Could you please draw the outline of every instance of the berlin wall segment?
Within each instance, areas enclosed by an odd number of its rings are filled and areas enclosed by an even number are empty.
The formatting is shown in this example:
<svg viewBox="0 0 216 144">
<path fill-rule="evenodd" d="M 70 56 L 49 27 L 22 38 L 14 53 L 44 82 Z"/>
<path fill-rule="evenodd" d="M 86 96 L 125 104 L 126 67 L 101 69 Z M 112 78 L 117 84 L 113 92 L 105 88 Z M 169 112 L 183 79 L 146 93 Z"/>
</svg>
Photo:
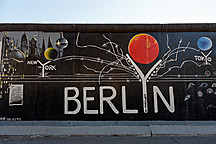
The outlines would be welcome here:
<svg viewBox="0 0 216 144">
<path fill-rule="evenodd" d="M 215 120 L 216 116 L 216 84 L 215 80 L 216 74 L 215 64 L 216 50 L 215 44 L 216 36 L 216 32 L 157 32 L 135 33 L 129 32 L 125 33 L 107 32 L 103 33 L 91 32 L 66 32 L 20 31 L 2 31 L 0 34 L 0 56 L 1 66 L 0 99 L 0 120 L 14 120 L 18 121 L 23 120 L 81 120 L 152 120 Z"/>
</svg>

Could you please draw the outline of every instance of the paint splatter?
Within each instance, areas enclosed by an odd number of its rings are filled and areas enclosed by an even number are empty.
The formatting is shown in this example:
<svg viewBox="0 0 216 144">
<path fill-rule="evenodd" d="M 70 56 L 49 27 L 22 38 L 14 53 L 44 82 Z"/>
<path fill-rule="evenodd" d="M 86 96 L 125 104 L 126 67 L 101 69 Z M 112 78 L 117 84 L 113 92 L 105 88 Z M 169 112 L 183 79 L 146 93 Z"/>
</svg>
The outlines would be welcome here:
<svg viewBox="0 0 216 144">
<path fill-rule="evenodd" d="M 205 76 L 207 77 L 211 76 L 211 72 L 207 70 L 206 72 L 205 70 Z"/>
<path fill-rule="evenodd" d="M 192 87 L 196 85 L 193 83 L 189 83 L 188 85 L 188 89 L 192 88 Z"/>
<path fill-rule="evenodd" d="M 216 108 L 215 105 L 211 104 L 207 106 L 207 109 L 215 109 Z"/>
<path fill-rule="evenodd" d="M 214 83 L 216 82 L 212 83 L 211 87 L 213 88 L 216 87 L 216 83 Z"/>
<path fill-rule="evenodd" d="M 208 84 L 206 83 L 200 83 L 202 84 L 198 87 L 205 87 L 203 88 L 208 87 Z"/>
<path fill-rule="evenodd" d="M 184 100 L 185 101 L 189 100 L 191 97 L 191 95 L 186 95 L 186 96 Z"/>
<path fill-rule="evenodd" d="M 205 91 L 209 94 L 212 94 L 214 92 L 213 89 L 209 88 Z"/>
<path fill-rule="evenodd" d="M 197 93 L 198 97 L 203 97 L 203 93 L 200 89 Z"/>
</svg>

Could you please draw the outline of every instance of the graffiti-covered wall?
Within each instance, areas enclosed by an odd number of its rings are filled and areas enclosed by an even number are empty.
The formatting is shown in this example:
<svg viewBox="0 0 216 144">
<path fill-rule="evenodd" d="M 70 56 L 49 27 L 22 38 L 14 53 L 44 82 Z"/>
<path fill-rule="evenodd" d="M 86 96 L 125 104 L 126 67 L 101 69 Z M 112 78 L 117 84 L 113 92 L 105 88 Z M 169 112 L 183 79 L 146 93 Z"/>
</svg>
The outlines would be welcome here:
<svg viewBox="0 0 216 144">
<path fill-rule="evenodd" d="M 1 64 L 0 93 L 0 119 L 3 120 L 111 120 L 216 120 L 216 67 L 216 32 L 161 32 L 119 33 L 69 32 L 16 31 L 4 31 L 0 33 Z"/>
</svg>

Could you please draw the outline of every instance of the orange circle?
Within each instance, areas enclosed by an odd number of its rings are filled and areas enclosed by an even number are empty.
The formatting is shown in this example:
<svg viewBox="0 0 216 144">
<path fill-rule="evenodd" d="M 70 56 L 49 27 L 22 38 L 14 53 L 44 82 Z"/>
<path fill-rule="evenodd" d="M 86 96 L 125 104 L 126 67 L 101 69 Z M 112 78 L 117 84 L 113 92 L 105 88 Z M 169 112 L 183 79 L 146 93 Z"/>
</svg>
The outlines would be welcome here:
<svg viewBox="0 0 216 144">
<path fill-rule="evenodd" d="M 157 57 L 159 53 L 159 45 L 156 39 L 150 35 L 146 34 L 137 34 L 130 40 L 129 45 L 128 47 L 130 56 L 137 62 L 143 64 L 148 64 L 154 61 Z"/>
</svg>

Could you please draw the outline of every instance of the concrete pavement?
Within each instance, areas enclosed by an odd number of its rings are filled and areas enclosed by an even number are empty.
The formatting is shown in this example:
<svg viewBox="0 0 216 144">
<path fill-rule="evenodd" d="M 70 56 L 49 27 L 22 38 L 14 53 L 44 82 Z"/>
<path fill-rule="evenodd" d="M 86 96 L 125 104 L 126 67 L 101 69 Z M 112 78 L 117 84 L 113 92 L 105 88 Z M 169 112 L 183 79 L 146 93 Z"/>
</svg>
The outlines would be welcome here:
<svg viewBox="0 0 216 144">
<path fill-rule="evenodd" d="M 207 136 L 205 137 L 127 137 L 97 137 L 93 136 L 95 137 L 0 137 L 0 143 L 12 144 L 16 143 L 17 144 L 30 144 L 28 143 L 35 144 L 40 144 L 44 143 L 49 144 L 63 144 L 61 143 L 68 144 L 72 144 L 70 143 L 77 144 L 117 144 L 115 143 L 122 144 L 194 144 L 211 144 L 215 143 L 216 139 L 216 137 Z"/>
<path fill-rule="evenodd" d="M 169 126 L 165 125 L 163 126 L 151 125 L 149 126 L 74 126 L 70 127 L 48 126 L 0 126 L 0 135 L 3 136 L 30 136 L 34 135 L 47 136 L 114 136 L 139 136 L 143 137 L 166 136 L 195 136 L 212 135 L 216 135 L 216 126 Z"/>
<path fill-rule="evenodd" d="M 58 121 L 44 121 L 38 122 L 40 121 L 28 122 L 5 122 L 1 121 L 0 124 L 0 136 L 59 136 L 117 136 L 135 136 L 144 137 L 167 136 L 205 136 L 216 135 L 216 121 L 197 121 L 192 122 L 163 121 L 156 121 L 158 122 L 148 121 L 139 122 L 133 121 L 112 121 L 114 122 L 108 121 L 100 121 L 78 122 L 66 121 L 62 122 Z"/>
</svg>

